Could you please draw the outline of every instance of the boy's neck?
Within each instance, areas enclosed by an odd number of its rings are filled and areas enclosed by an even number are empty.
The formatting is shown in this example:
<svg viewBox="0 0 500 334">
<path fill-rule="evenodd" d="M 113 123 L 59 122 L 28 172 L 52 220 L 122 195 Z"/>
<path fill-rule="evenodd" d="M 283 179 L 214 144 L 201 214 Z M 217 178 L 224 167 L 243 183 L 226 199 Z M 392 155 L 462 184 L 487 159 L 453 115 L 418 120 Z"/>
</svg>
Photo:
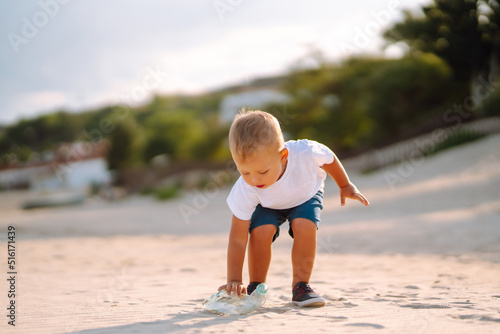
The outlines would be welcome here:
<svg viewBox="0 0 500 334">
<path fill-rule="evenodd" d="M 279 176 L 277 180 L 277 181 L 280 180 L 286 170 L 288 161 L 288 158 L 287 158 L 284 164 L 280 165 L 283 167 L 281 167 L 281 171 Z"/>
</svg>

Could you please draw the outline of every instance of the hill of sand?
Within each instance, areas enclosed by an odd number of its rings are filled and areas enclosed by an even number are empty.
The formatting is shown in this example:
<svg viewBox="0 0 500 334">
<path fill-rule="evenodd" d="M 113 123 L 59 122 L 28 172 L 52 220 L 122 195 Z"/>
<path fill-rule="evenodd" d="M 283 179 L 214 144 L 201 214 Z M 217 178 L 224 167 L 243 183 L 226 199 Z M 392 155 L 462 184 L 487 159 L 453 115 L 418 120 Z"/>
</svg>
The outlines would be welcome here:
<svg viewBox="0 0 500 334">
<path fill-rule="evenodd" d="M 270 290 L 266 306 L 254 313 L 243 316 L 221 316 L 209 313 L 202 308 L 202 301 L 225 282 L 225 260 L 230 214 L 225 202 L 229 189 L 204 189 L 187 193 L 181 198 L 167 202 L 160 202 L 147 198 L 136 197 L 113 203 L 90 199 L 83 206 L 25 211 L 18 210 L 18 204 L 27 194 L 20 192 L 0 193 L 1 262 L 7 277 L 7 226 L 16 228 L 16 327 L 7 325 L 8 283 L 4 278 L 0 284 L 2 317 L 0 331 L 6 333 L 278 333 L 326 332 L 353 333 L 379 332 L 396 333 L 499 333 L 500 326 L 500 137 L 497 135 L 447 151 L 433 157 L 416 159 L 364 176 L 348 170 L 352 180 L 371 202 L 370 208 L 351 201 L 341 208 L 337 189 L 333 181 L 327 181 L 323 214 L 318 236 L 318 251 L 311 286 L 328 301 L 324 308 L 302 309 L 291 304 L 291 238 L 283 232 L 275 243 L 268 282 Z"/>
</svg>

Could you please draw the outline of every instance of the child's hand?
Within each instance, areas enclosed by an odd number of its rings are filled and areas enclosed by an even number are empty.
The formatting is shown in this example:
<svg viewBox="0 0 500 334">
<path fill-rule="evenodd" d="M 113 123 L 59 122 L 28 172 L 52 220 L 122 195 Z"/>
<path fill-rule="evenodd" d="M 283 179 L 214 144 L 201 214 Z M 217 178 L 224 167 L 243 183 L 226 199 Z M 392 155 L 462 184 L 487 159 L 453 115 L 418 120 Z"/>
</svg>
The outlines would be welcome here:
<svg viewBox="0 0 500 334">
<path fill-rule="evenodd" d="M 246 288 L 242 282 L 238 281 L 231 281 L 226 284 L 219 287 L 218 290 L 219 291 L 223 289 L 225 289 L 227 292 L 229 296 L 233 291 L 237 293 L 238 297 L 241 297 L 242 293 L 247 293 Z"/>
<path fill-rule="evenodd" d="M 366 206 L 369 206 L 370 204 L 366 198 L 360 193 L 354 184 L 350 183 L 349 184 L 345 186 L 340 188 L 341 207 L 345 205 L 345 198 L 348 198 L 360 201 L 362 203 Z"/>
</svg>

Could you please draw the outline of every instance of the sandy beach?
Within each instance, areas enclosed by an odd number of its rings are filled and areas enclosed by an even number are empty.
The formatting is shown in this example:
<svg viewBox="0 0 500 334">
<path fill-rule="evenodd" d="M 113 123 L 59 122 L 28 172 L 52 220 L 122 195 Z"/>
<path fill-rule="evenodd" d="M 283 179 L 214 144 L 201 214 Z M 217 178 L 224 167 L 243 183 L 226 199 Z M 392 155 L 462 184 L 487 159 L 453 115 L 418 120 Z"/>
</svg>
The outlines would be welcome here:
<svg viewBox="0 0 500 334">
<path fill-rule="evenodd" d="M 23 192 L 0 192 L 0 262 L 4 276 L 0 281 L 1 333 L 297 333 L 308 332 L 368 333 L 499 333 L 500 326 L 500 136 L 496 135 L 426 158 L 415 159 L 366 175 L 349 169 L 349 162 L 344 162 L 352 180 L 371 202 L 370 208 L 351 201 L 341 208 L 337 186 L 330 180 L 326 181 L 325 203 L 318 235 L 318 251 L 311 286 L 328 301 L 325 307 L 313 309 L 298 308 L 291 303 L 291 286 L 292 272 L 290 255 L 292 240 L 283 229 L 274 247 L 268 282 L 270 289 L 267 303 L 257 311 L 248 315 L 219 316 L 203 309 L 202 304 L 226 280 L 226 247 L 231 215 L 225 201 L 230 189 L 205 189 L 187 192 L 180 198 L 164 202 L 145 197 L 133 197 L 111 203 L 92 198 L 80 206 L 22 211 L 18 205 L 27 195 Z M 15 226 L 16 236 L 15 298 L 7 297 L 10 287 L 7 263 L 7 226 Z M 15 299 L 15 327 L 8 324 L 9 303 Z M 245 268 L 244 278 L 248 284 L 248 275 Z"/>
</svg>

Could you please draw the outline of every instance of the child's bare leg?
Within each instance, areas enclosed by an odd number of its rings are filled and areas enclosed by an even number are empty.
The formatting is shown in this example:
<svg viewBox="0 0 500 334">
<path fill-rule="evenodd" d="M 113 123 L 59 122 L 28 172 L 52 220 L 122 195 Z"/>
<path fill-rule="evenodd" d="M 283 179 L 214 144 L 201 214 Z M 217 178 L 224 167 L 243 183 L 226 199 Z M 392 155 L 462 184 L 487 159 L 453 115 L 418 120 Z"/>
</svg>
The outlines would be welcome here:
<svg viewBox="0 0 500 334">
<path fill-rule="evenodd" d="M 250 282 L 266 282 L 267 275 L 272 257 L 272 239 L 277 230 L 274 225 L 262 225 L 252 230 L 250 236 L 248 254 L 249 268 Z"/>
<path fill-rule="evenodd" d="M 315 223 L 308 219 L 302 218 L 297 218 L 292 221 L 292 228 L 294 237 L 294 241 L 292 251 L 293 279 L 292 287 L 294 287 L 297 282 L 309 282 L 314 264 L 316 252 L 317 236 L 317 227 Z"/>
</svg>

